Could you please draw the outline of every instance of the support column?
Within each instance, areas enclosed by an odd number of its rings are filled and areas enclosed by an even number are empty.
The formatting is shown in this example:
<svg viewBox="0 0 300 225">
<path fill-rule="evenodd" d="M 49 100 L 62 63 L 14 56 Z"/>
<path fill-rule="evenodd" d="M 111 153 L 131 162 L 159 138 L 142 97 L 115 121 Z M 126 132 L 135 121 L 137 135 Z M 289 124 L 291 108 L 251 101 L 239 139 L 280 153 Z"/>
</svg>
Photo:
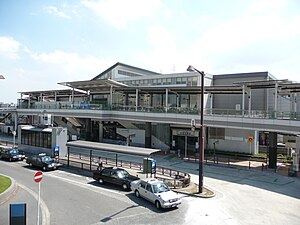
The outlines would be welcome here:
<svg viewBox="0 0 300 225">
<path fill-rule="evenodd" d="M 277 133 L 273 132 L 270 132 L 269 135 L 269 164 L 269 168 L 276 169 L 277 165 Z"/>
<path fill-rule="evenodd" d="M 165 112 L 168 112 L 168 88 L 166 88 L 166 94 L 165 107 Z"/>
<path fill-rule="evenodd" d="M 151 122 L 146 122 L 145 125 L 145 148 L 152 148 L 152 126 Z"/>
<path fill-rule="evenodd" d="M 259 152 L 259 131 L 255 130 L 254 145 L 254 154 L 258 154 Z"/>
<path fill-rule="evenodd" d="M 248 103 L 248 112 L 250 118 L 251 115 L 251 89 L 249 89 Z"/>
<path fill-rule="evenodd" d="M 113 99 L 113 86 L 110 86 L 110 97 L 109 104 L 109 108 L 112 109 Z"/>
<path fill-rule="evenodd" d="M 91 123 L 91 119 L 87 118 L 86 121 L 86 129 L 85 127 L 86 131 L 86 138 L 84 138 L 88 141 L 92 140 L 91 139 L 91 126 L 92 128 Z"/>
<path fill-rule="evenodd" d="M 138 111 L 138 102 L 139 98 L 138 100 L 139 92 L 137 88 L 136 91 L 136 107 L 135 111 Z"/>
<path fill-rule="evenodd" d="M 103 122 L 101 121 L 99 121 L 99 142 L 102 143 L 103 141 Z"/>
<path fill-rule="evenodd" d="M 277 118 L 277 114 L 278 106 L 277 108 L 278 102 L 278 83 L 276 83 L 275 86 L 275 94 L 274 92 L 275 96 L 274 99 L 275 97 L 274 110 L 274 117 Z"/>
<path fill-rule="evenodd" d="M 212 116 L 213 112 L 213 96 L 210 92 L 209 96 L 210 98 L 210 113 Z"/>
<path fill-rule="evenodd" d="M 244 115 L 245 109 L 245 85 L 243 85 L 243 89 L 242 92 L 243 90 L 242 97 L 242 115 Z"/>
</svg>

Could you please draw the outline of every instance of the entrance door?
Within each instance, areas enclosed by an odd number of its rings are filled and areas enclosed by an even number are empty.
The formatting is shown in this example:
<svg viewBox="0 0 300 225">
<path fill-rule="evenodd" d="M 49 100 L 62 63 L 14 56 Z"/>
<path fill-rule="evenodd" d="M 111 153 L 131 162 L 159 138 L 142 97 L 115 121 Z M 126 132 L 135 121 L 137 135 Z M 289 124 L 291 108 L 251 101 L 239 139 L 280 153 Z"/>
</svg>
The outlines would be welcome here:
<svg viewBox="0 0 300 225">
<path fill-rule="evenodd" d="M 181 150 L 180 154 L 185 157 L 192 156 L 196 155 L 195 154 L 196 142 L 198 142 L 198 138 L 197 137 L 183 136 L 173 136 L 173 140 L 175 140 L 175 150 Z"/>
</svg>

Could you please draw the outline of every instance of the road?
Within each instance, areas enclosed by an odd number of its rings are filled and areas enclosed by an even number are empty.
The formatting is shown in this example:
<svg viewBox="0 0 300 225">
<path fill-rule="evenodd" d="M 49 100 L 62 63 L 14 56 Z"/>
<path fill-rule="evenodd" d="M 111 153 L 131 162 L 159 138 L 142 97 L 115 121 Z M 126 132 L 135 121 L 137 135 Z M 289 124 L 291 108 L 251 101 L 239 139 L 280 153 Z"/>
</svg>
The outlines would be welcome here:
<svg viewBox="0 0 300 225">
<path fill-rule="evenodd" d="M 44 172 L 44 177 L 41 184 L 41 198 L 45 204 L 46 209 L 42 207 L 43 215 L 49 216 L 51 225 L 98 224 L 124 224 L 130 222 L 130 224 L 184 224 L 184 216 L 187 210 L 187 204 L 184 204 L 176 209 L 170 210 L 158 211 L 154 206 L 145 200 L 136 198 L 132 192 L 125 192 L 116 187 L 108 185 L 101 186 L 91 178 L 61 170 Z M 36 170 L 30 168 L 23 162 L 11 162 L 0 161 L 0 173 L 5 174 L 15 179 L 20 186 L 17 195 L 12 198 L 9 203 L 22 202 L 27 202 L 29 220 L 28 224 L 36 224 L 36 220 L 37 210 L 36 206 L 37 202 L 32 195 L 38 191 L 38 185 L 33 181 L 33 177 Z M 0 205 L 0 224 L 6 224 L 9 204 Z M 50 211 L 45 213 L 44 211 Z"/>
<path fill-rule="evenodd" d="M 160 211 L 155 209 L 153 205 L 142 199 L 138 199 L 130 192 L 125 192 L 115 187 L 107 185 L 102 186 L 83 174 L 63 168 L 56 171 L 46 172 L 42 182 L 42 188 L 41 197 L 44 203 L 42 212 L 44 219 L 49 217 L 51 225 L 68 225 L 129 224 L 166 224 L 210 225 L 254 225 L 258 224 L 271 225 L 283 224 L 296 225 L 300 224 L 300 179 L 280 176 L 269 173 L 247 170 L 239 170 L 230 168 L 210 166 L 205 166 L 204 184 L 208 186 L 215 191 L 216 197 L 209 199 L 190 197 L 183 197 L 183 203 L 177 209 Z M 8 212 L 8 204 L 15 202 L 28 202 L 29 207 L 28 214 L 30 220 L 28 224 L 36 224 L 36 201 L 32 195 L 37 192 L 37 185 L 33 180 L 33 176 L 36 170 L 27 167 L 24 162 L 12 162 L 0 161 L 0 173 L 9 175 L 15 179 L 20 186 L 18 193 L 5 205 L 0 205 L 0 218 L 7 218 Z M 192 175 L 192 180 L 197 181 L 196 170 L 198 165 L 178 160 L 173 166 L 178 170 L 189 169 Z"/>
</svg>

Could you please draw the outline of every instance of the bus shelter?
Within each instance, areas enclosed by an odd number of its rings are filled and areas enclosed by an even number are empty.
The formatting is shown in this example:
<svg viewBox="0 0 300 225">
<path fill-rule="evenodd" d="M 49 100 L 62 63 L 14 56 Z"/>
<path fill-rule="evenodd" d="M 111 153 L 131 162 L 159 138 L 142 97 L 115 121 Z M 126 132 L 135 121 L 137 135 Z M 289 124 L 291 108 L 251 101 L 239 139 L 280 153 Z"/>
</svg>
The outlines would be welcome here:
<svg viewBox="0 0 300 225">
<path fill-rule="evenodd" d="M 66 143 L 68 153 L 67 158 L 67 163 L 69 167 L 70 158 L 70 154 L 71 152 L 84 153 L 88 153 L 89 157 L 90 165 L 90 169 L 91 171 L 92 160 L 93 156 L 96 156 L 101 154 L 101 152 L 113 154 L 115 155 L 115 164 L 117 167 L 118 163 L 118 156 L 119 154 L 132 156 L 138 156 L 147 158 L 148 159 L 152 154 L 162 151 L 159 149 L 154 149 L 139 147 L 129 146 L 110 144 L 104 143 L 100 143 L 87 141 L 78 140 L 76 141 L 67 142 L 67 145 Z"/>
</svg>

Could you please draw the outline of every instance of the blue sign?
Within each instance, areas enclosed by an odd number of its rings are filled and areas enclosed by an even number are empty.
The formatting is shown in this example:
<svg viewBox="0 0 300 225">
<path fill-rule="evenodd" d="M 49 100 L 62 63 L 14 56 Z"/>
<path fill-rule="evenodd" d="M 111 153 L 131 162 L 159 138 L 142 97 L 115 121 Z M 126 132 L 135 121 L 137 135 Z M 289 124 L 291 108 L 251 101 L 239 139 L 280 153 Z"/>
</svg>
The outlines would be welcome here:
<svg viewBox="0 0 300 225">
<path fill-rule="evenodd" d="M 55 146 L 54 148 L 54 152 L 59 152 L 59 146 Z"/>
<path fill-rule="evenodd" d="M 156 160 L 152 160 L 152 169 L 156 168 Z"/>
<path fill-rule="evenodd" d="M 19 203 L 17 204 L 10 204 L 10 225 L 26 225 L 26 203 Z"/>
<path fill-rule="evenodd" d="M 54 156 L 59 156 L 59 146 L 54 146 Z"/>
</svg>

